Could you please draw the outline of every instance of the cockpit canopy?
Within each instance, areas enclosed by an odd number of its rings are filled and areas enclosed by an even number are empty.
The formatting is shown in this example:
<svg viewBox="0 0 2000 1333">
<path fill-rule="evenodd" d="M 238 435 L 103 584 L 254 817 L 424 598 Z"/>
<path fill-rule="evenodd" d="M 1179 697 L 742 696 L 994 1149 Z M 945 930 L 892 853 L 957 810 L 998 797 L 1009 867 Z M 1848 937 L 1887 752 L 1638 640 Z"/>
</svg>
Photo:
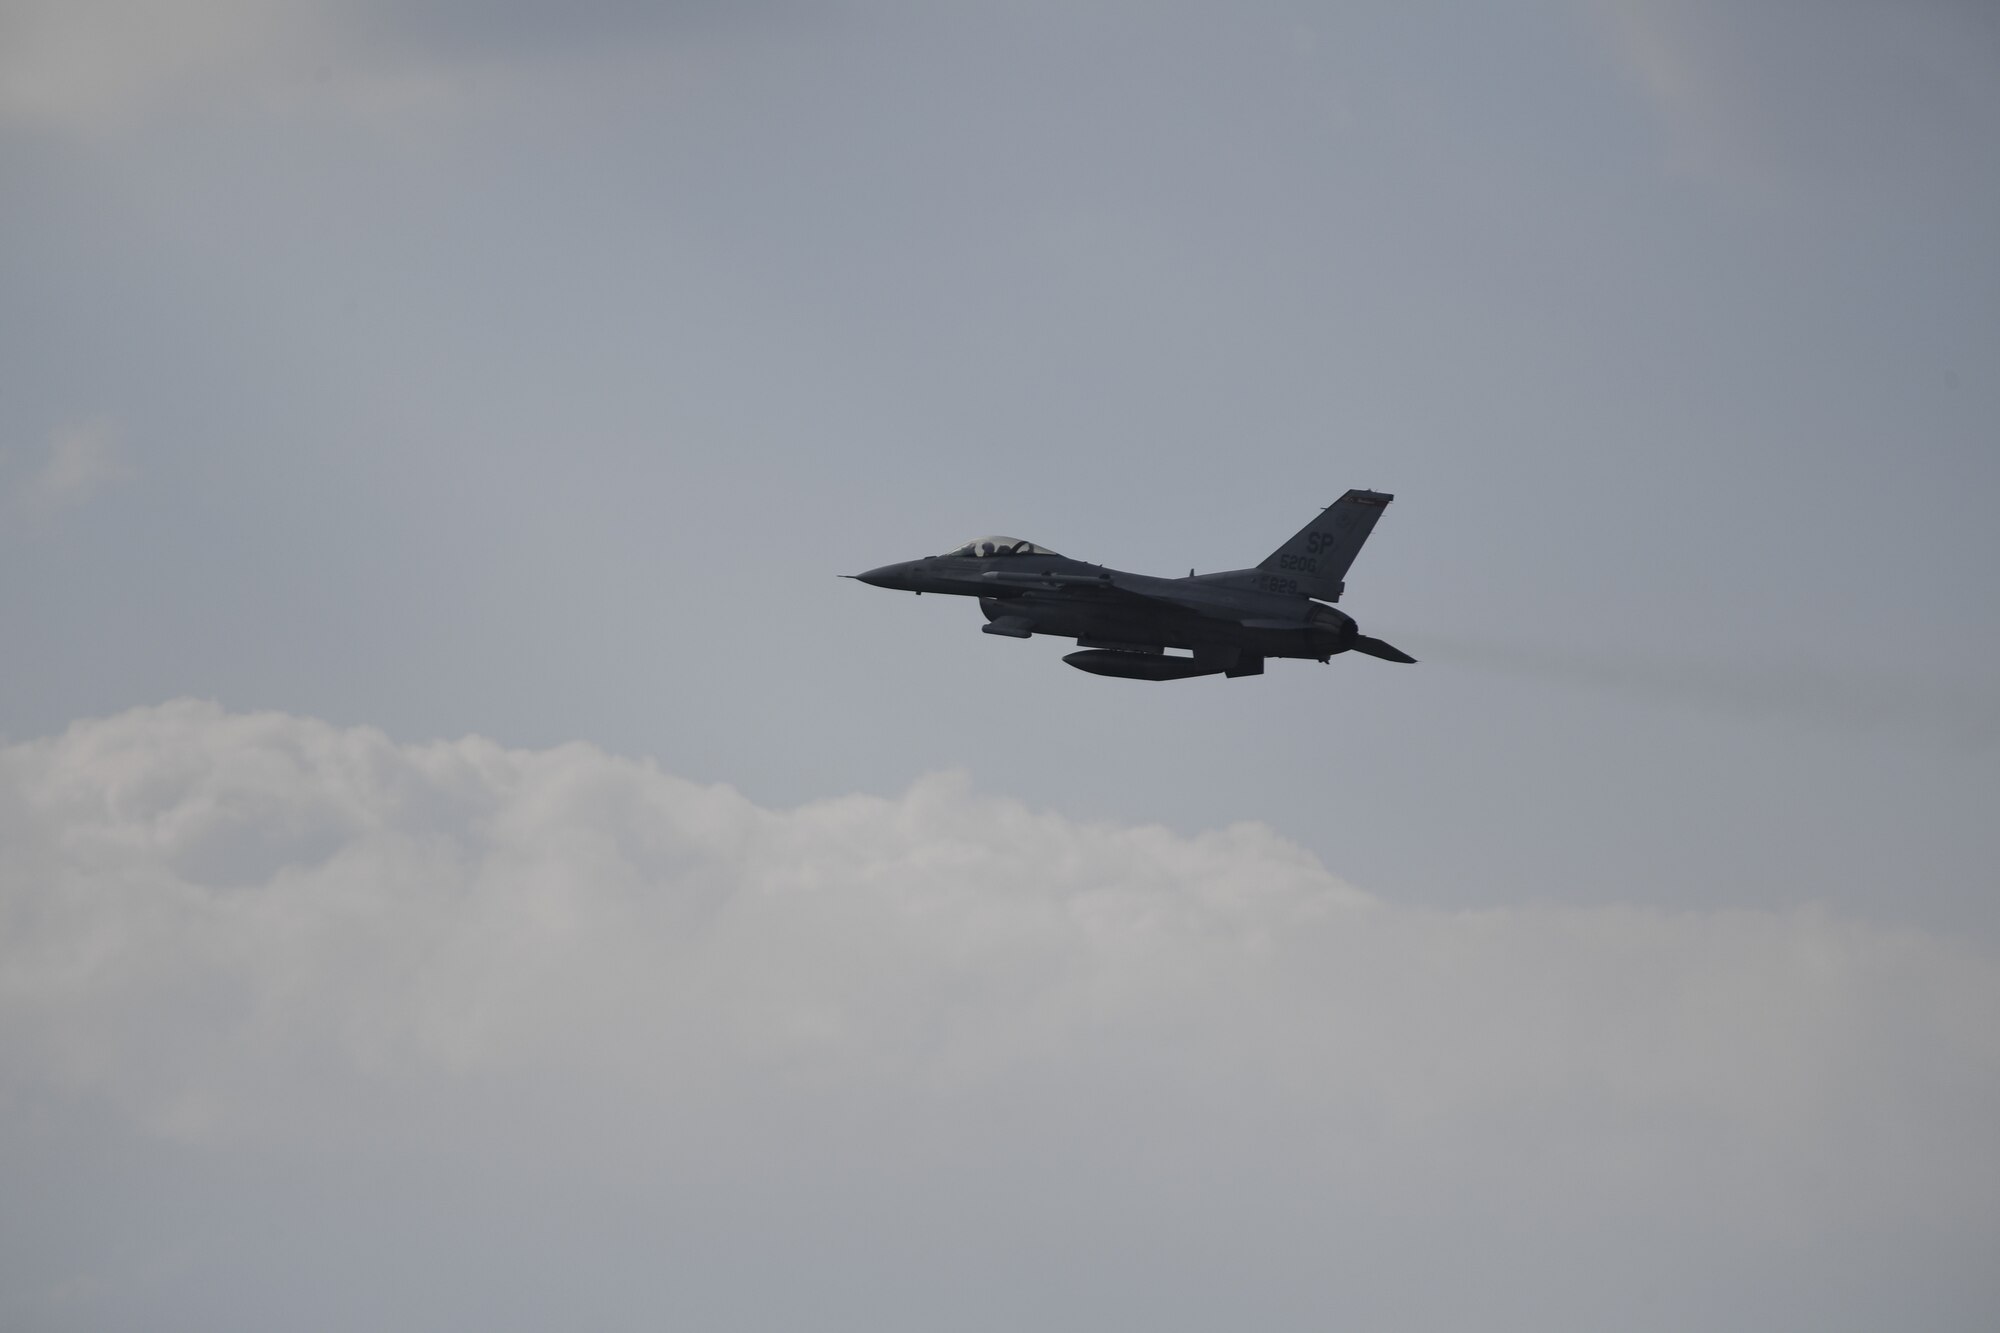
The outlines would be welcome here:
<svg viewBox="0 0 2000 1333">
<path fill-rule="evenodd" d="M 1026 541 L 1004 536 L 986 536 L 975 539 L 947 552 L 948 556 L 979 558 L 1002 557 L 1020 555 L 1057 556 L 1055 552 Z"/>
</svg>

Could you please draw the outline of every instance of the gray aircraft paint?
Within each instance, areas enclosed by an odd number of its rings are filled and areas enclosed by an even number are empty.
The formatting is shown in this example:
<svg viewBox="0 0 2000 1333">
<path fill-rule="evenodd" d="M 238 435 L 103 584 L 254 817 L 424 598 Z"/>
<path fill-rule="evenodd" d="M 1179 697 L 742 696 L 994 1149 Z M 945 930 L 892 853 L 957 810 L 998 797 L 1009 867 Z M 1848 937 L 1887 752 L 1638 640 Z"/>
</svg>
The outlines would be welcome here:
<svg viewBox="0 0 2000 1333">
<path fill-rule="evenodd" d="M 1022 639 L 1041 634 L 1075 639 L 1081 651 L 1065 656 L 1067 664 L 1094 674 L 1152 681 L 1218 674 L 1232 677 L 1261 674 L 1267 657 L 1309 658 L 1323 662 L 1349 650 L 1404 664 L 1415 660 L 1380 640 L 1361 635 L 1353 618 L 1323 603 L 1340 598 L 1346 574 L 1393 495 L 1369 490 L 1349 490 L 1255 568 L 1163 579 L 1081 562 L 1018 539 L 983 536 L 943 554 L 875 568 L 854 577 L 878 588 L 978 597 L 989 634 Z M 1190 650 L 1187 656 L 1166 654 L 1168 648 Z"/>
</svg>

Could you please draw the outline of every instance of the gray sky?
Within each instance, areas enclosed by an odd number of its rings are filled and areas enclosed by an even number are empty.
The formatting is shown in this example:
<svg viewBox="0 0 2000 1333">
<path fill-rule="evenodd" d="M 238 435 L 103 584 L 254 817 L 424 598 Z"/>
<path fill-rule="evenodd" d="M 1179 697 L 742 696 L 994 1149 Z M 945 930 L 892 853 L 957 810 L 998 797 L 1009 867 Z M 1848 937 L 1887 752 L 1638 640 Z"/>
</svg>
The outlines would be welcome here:
<svg viewBox="0 0 2000 1333">
<path fill-rule="evenodd" d="M 22 1327 L 267 1327 L 307 1301 L 334 1327 L 552 1321 L 719 1327 L 1321 1326 L 1746 1327 L 1993 1327 L 2000 1171 L 2000 831 L 2000 524 L 2000 21 L 1980 5 L 1535 4 L 1498 8 L 1276 4 L 333 4 L 308 0 L 0 0 L 0 834 L 0 1163 L 36 1206 L 0 1205 L 0 1310 Z M 1135 685 L 1069 671 L 1056 643 L 979 637 L 976 609 L 833 580 L 991 530 L 1151 573 L 1252 564 L 1349 485 L 1396 492 L 1343 606 L 1422 665 L 1277 663 L 1262 679 Z"/>
</svg>

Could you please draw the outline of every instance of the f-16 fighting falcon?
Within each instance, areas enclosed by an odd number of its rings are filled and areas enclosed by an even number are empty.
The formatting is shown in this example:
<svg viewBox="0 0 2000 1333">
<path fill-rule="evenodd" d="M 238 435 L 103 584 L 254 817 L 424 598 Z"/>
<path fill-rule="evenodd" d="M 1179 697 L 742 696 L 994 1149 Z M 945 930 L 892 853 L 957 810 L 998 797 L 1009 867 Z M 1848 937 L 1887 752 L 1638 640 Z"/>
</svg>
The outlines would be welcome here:
<svg viewBox="0 0 2000 1333">
<path fill-rule="evenodd" d="M 1253 569 L 1164 578 L 1129 573 L 1070 559 L 1026 541 L 997 536 L 977 539 L 940 555 L 880 567 L 852 577 L 881 588 L 979 597 L 987 621 L 982 632 L 1024 639 L 1040 633 L 1075 639 L 1080 649 L 1063 660 L 1094 675 L 1163 681 L 1216 674 L 1234 677 L 1262 674 L 1267 656 L 1327 660 L 1349 650 L 1393 662 L 1412 663 L 1416 660 L 1382 640 L 1361 635 L 1353 618 L 1325 604 L 1340 599 L 1346 573 L 1393 495 L 1352 489 Z M 1190 655 L 1166 652 L 1170 648 L 1192 650 Z"/>
</svg>

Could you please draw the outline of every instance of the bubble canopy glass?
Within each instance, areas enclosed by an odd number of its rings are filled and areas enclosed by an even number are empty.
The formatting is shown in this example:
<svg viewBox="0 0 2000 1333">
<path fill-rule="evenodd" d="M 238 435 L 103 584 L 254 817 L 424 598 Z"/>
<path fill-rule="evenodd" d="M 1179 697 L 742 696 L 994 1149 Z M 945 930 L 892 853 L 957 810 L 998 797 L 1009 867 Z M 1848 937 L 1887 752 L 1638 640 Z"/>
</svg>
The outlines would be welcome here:
<svg viewBox="0 0 2000 1333">
<path fill-rule="evenodd" d="M 1024 540 L 995 535 L 976 538 L 945 553 L 950 556 L 981 558 L 1027 555 L 1055 556 L 1057 553 Z"/>
</svg>

